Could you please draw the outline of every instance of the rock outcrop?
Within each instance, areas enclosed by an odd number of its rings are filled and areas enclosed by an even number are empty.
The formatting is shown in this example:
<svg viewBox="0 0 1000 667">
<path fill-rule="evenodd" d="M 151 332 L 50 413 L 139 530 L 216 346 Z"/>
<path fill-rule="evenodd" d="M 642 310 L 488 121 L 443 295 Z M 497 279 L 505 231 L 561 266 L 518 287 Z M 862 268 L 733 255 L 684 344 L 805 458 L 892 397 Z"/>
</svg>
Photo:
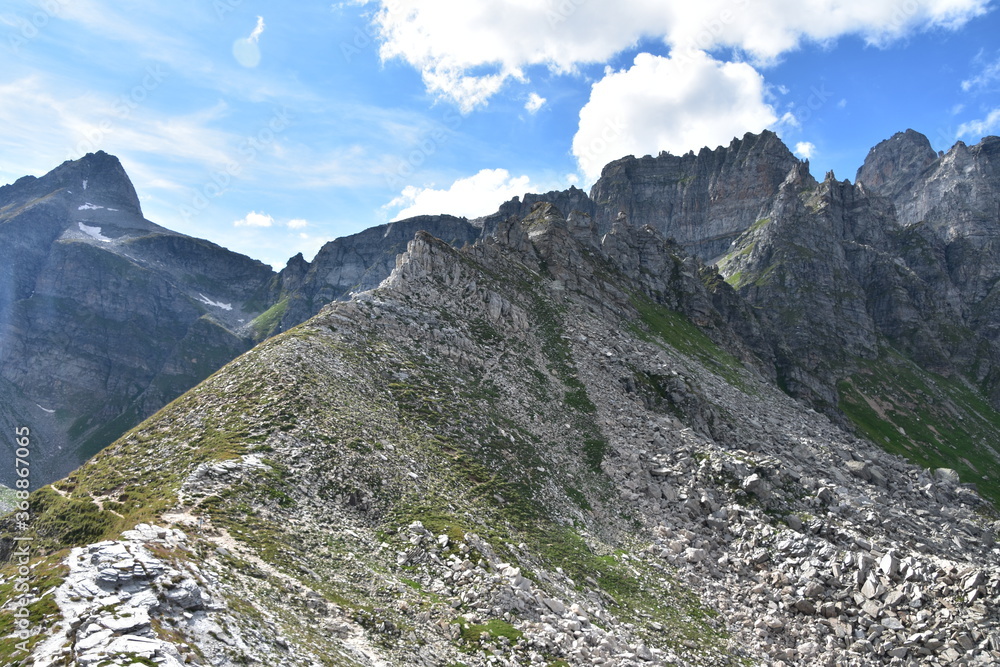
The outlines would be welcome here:
<svg viewBox="0 0 1000 667">
<path fill-rule="evenodd" d="M 396 258 L 418 231 L 425 231 L 459 247 L 473 242 L 482 235 L 482 226 L 471 223 L 467 219 L 446 215 L 433 216 L 419 216 L 370 228 L 357 234 L 339 238 L 324 245 L 310 264 L 299 256 L 290 260 L 289 264 L 279 275 L 279 299 L 288 298 L 287 307 L 281 319 L 281 331 L 294 326 L 314 315 L 330 301 L 348 299 L 352 293 L 373 289 L 388 276 L 395 264 Z"/>
</svg>

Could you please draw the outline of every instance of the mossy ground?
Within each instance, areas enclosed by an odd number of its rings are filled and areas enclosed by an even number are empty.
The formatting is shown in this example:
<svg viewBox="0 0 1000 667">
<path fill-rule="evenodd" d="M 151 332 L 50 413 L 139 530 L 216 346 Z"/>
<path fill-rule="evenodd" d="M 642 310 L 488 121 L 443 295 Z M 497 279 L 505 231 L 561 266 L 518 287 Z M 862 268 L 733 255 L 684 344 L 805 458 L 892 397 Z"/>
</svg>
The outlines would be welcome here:
<svg viewBox="0 0 1000 667">
<path fill-rule="evenodd" d="M 900 455 L 925 468 L 955 468 L 963 482 L 974 483 L 982 495 L 1000 507 L 1000 414 L 975 389 L 959 378 L 946 378 L 926 371 L 894 351 L 886 349 L 878 361 L 871 362 L 859 361 L 863 369 L 838 384 L 839 408 L 871 440 L 888 451 Z"/>
<path fill-rule="evenodd" d="M 629 325 L 632 332 L 641 339 L 667 346 L 703 364 L 709 370 L 723 377 L 731 384 L 739 388 L 745 388 L 746 384 L 741 374 L 743 364 L 735 357 L 709 338 L 706 334 L 682 314 L 654 302 L 642 295 L 634 295 L 631 302 L 638 312 L 640 323 Z"/>
</svg>

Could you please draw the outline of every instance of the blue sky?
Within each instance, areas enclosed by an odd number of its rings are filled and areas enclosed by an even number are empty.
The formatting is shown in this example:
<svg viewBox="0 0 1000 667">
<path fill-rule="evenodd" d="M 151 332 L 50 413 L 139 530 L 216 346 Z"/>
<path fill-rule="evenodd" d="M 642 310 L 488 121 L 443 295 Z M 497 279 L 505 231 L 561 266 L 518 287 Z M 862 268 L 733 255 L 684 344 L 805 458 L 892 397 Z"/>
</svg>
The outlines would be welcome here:
<svg viewBox="0 0 1000 667">
<path fill-rule="evenodd" d="M 626 154 L 679 153 L 728 143 L 733 136 L 773 128 L 820 179 L 828 169 L 851 180 L 872 145 L 908 127 L 925 133 L 938 151 L 1000 131 L 1000 21 L 989 0 L 702 0 L 698 4 L 665 0 L 464 0 L 405 0 L 275 3 L 250 0 L 178 0 L 168 3 L 135 0 L 5 0 L 0 6 L 0 184 L 27 174 L 41 175 L 64 161 L 100 149 L 119 156 L 136 185 L 147 218 L 165 226 L 210 240 L 279 267 L 297 251 L 310 259 L 324 241 L 417 212 L 485 215 L 516 194 L 577 186 L 589 189 L 604 163 Z"/>
</svg>

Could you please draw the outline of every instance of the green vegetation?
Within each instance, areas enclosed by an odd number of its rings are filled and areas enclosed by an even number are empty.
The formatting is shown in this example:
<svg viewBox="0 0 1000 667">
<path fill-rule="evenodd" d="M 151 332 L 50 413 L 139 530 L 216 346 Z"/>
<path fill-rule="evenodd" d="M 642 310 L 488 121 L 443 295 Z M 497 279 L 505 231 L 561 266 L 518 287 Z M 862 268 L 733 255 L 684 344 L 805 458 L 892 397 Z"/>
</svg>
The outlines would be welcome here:
<svg viewBox="0 0 1000 667">
<path fill-rule="evenodd" d="M 663 343 L 683 354 L 699 361 L 709 369 L 726 379 L 729 383 L 740 388 L 745 388 L 746 384 L 741 376 L 743 366 L 741 362 L 713 341 L 693 323 L 683 315 L 640 295 L 633 295 L 632 303 L 639 313 L 643 328 L 634 324 L 629 325 L 634 334 L 645 340 Z"/>
<path fill-rule="evenodd" d="M 251 322 L 251 327 L 255 341 L 261 341 L 274 335 L 280 325 L 280 323 L 286 312 L 289 304 L 287 296 L 279 301 Z"/>
<path fill-rule="evenodd" d="M 89 500 L 67 498 L 59 494 L 51 487 L 45 487 L 30 495 L 30 513 L 39 518 L 32 524 L 39 537 L 46 538 L 59 545 L 81 545 L 99 541 L 117 524 L 117 518 L 109 512 L 102 511 L 96 504 Z"/>
<path fill-rule="evenodd" d="M 460 619 L 456 622 L 461 626 L 461 638 L 468 643 L 479 643 L 482 633 L 488 633 L 491 638 L 505 637 L 513 643 L 515 643 L 523 637 L 523 633 L 505 621 L 497 619 L 492 619 L 483 624 L 470 624 L 464 619 Z"/>
<path fill-rule="evenodd" d="M 726 638 L 725 633 L 716 629 L 711 621 L 718 614 L 702 604 L 698 597 L 664 573 L 655 570 L 641 560 L 630 558 L 624 551 L 599 556 L 575 530 L 559 526 L 535 526 L 527 532 L 527 539 L 534 551 L 542 556 L 549 568 L 560 567 L 577 585 L 578 589 L 596 587 L 613 612 L 637 623 L 651 619 L 666 627 L 666 642 L 682 651 L 684 640 L 695 640 L 699 646 L 723 648 Z"/>
<path fill-rule="evenodd" d="M 27 579 L 33 600 L 27 606 L 29 614 L 27 619 L 34 631 L 27 644 L 29 650 L 48 636 L 52 629 L 61 619 L 58 606 L 50 593 L 55 588 L 62 584 L 69 569 L 61 562 L 67 555 L 67 551 L 61 551 L 33 563 L 31 572 Z M 25 656 L 16 646 L 22 641 L 11 633 L 15 630 L 14 610 L 9 607 L 0 612 L 0 663 L 8 665 L 17 664 L 15 658 Z M 11 563 L 0 569 L 3 583 L 0 583 L 0 599 L 6 602 L 14 599 L 20 594 L 15 589 L 18 578 L 17 573 L 18 565 Z"/>
<path fill-rule="evenodd" d="M 973 482 L 982 494 L 1000 508 L 1000 452 L 996 449 L 1000 440 L 1000 414 L 973 388 L 958 378 L 946 378 L 926 371 L 896 352 L 888 350 L 875 362 L 860 361 L 861 370 L 838 384 L 840 410 L 870 439 L 887 450 L 926 468 L 955 468 L 963 482 Z"/>
</svg>

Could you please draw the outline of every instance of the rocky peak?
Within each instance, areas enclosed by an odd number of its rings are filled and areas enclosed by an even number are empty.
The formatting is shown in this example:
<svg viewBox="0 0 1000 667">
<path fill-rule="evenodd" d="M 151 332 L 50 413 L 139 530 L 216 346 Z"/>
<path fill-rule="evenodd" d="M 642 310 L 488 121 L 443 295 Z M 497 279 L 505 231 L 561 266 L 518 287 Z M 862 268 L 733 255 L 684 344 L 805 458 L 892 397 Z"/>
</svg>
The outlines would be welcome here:
<svg viewBox="0 0 1000 667">
<path fill-rule="evenodd" d="M 900 190 L 912 187 L 915 180 L 939 157 L 926 136 L 909 128 L 904 132 L 897 133 L 890 138 L 879 143 L 869 151 L 864 163 L 857 173 L 856 182 L 873 193 L 891 196 L 899 193 Z"/>
<path fill-rule="evenodd" d="M 516 197 L 502 204 L 497 212 L 482 219 L 485 233 L 491 233 L 499 223 L 511 217 L 521 220 L 530 215 L 537 204 L 544 202 L 551 204 L 563 212 L 579 211 L 591 216 L 595 215 L 595 205 L 585 191 L 574 186 L 564 191 L 553 191 L 542 194 L 528 193 L 521 197 Z"/>
<path fill-rule="evenodd" d="M 673 238 L 692 253 L 707 260 L 723 254 L 734 239 L 757 220 L 770 207 L 779 187 L 793 169 L 801 169 L 802 164 L 773 132 L 765 131 L 758 135 L 748 133 L 741 139 L 734 139 L 728 147 L 704 148 L 696 155 L 692 152 L 680 157 L 663 152 L 656 157 L 626 157 L 608 164 L 590 193 L 596 207 L 595 217 L 599 230 L 608 231 L 619 213 L 623 211 L 633 226 L 653 225 L 663 236 Z"/>
<path fill-rule="evenodd" d="M 26 202 L 46 196 L 61 190 L 72 196 L 72 203 L 83 205 L 90 203 L 136 215 L 142 217 L 141 207 L 135 189 L 118 158 L 101 151 L 85 155 L 80 159 L 66 162 L 40 178 L 25 177 L 12 184 L 0 188 L 0 204 L 10 201 Z"/>
</svg>

